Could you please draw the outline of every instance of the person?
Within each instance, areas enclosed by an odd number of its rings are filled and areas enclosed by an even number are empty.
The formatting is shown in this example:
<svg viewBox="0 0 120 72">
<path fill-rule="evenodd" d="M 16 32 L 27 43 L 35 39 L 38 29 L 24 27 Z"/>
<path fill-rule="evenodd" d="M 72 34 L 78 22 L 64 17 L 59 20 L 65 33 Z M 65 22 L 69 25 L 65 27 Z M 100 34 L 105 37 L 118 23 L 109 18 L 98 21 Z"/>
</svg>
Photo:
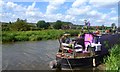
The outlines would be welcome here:
<svg viewBox="0 0 120 72">
<path fill-rule="evenodd" d="M 109 32 L 109 30 L 105 30 L 105 33 L 108 34 Z"/>
<path fill-rule="evenodd" d="M 85 26 L 87 26 L 87 20 L 84 20 Z"/>
<path fill-rule="evenodd" d="M 70 37 L 69 39 L 70 34 L 65 33 L 60 39 L 61 43 L 64 43 L 69 44 L 70 42 Z"/>
<path fill-rule="evenodd" d="M 71 42 L 71 40 L 69 36 L 71 35 L 68 33 L 64 33 L 61 37 L 59 41 L 62 48 L 63 47 L 69 47 L 69 45 Z"/>
<path fill-rule="evenodd" d="M 71 40 L 69 36 L 71 35 L 69 33 L 65 33 L 60 37 L 59 41 L 60 43 L 60 49 L 59 50 L 60 52 L 64 52 L 64 49 L 62 48 L 66 48 L 69 49 L 70 48 Z"/>
<path fill-rule="evenodd" d="M 89 22 L 88 20 L 87 25 L 88 32 L 91 32 L 89 31 L 90 27 L 90 20 Z"/>
<path fill-rule="evenodd" d="M 96 28 L 95 34 L 98 35 L 100 34 L 100 31 L 97 29 Z"/>
<path fill-rule="evenodd" d="M 118 27 L 114 26 L 112 28 L 113 33 L 115 33 L 117 28 Z"/>
</svg>

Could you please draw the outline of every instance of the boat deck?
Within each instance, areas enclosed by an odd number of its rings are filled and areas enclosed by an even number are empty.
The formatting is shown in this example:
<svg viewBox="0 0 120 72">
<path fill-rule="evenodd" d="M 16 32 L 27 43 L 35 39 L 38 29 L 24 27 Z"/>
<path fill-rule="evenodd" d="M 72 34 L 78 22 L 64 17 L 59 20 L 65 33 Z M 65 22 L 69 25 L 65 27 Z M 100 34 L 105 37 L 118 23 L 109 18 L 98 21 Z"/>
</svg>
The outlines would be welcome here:
<svg viewBox="0 0 120 72">
<path fill-rule="evenodd" d="M 60 58 L 85 58 L 89 57 L 98 56 L 97 54 L 94 54 L 90 52 L 82 53 L 75 53 L 75 55 L 72 54 L 74 53 L 66 53 L 58 52 L 56 56 Z"/>
</svg>

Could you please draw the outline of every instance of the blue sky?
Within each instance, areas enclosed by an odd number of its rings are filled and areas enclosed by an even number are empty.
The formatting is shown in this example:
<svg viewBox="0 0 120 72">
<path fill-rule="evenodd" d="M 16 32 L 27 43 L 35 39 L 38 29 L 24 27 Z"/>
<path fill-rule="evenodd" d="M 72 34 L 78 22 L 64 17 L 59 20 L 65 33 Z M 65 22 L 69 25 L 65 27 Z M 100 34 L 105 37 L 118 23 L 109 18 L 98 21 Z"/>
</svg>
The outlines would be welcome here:
<svg viewBox="0 0 120 72">
<path fill-rule="evenodd" d="M 116 23 L 117 26 L 118 22 L 118 1 L 120 0 L 68 0 L 70 1 L 66 0 L 34 0 L 35 1 L 31 0 L 18 0 L 3 0 L 5 1 L 0 1 L 0 20 L 3 22 L 7 22 L 12 21 L 12 22 L 16 21 L 17 18 L 26 19 L 27 19 L 28 22 L 32 22 L 35 23 L 40 20 L 45 20 L 47 22 L 53 22 L 58 20 L 72 22 L 74 24 L 84 25 L 84 21 L 86 18 L 89 22 L 90 20 L 91 25 L 98 25 L 100 26 L 104 24 L 105 26 L 109 26 L 113 23 Z"/>
</svg>

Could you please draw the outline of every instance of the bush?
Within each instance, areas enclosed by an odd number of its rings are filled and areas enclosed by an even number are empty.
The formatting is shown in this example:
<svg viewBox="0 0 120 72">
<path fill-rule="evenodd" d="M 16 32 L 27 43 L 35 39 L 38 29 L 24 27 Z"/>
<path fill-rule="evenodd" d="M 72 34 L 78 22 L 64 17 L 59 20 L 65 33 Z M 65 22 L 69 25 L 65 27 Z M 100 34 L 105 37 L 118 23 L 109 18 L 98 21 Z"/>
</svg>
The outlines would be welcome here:
<svg viewBox="0 0 120 72">
<path fill-rule="evenodd" d="M 28 41 L 28 39 L 29 41 L 28 36 L 24 36 L 20 35 L 21 36 L 15 36 L 15 41 Z"/>
<path fill-rule="evenodd" d="M 119 60 L 120 56 L 120 45 L 116 45 L 108 51 L 110 51 L 110 56 L 109 56 L 106 58 L 105 59 L 106 70 L 120 70 L 120 58 Z"/>
<path fill-rule="evenodd" d="M 42 40 L 42 37 L 38 35 L 33 35 L 29 37 L 29 41 L 35 41 Z"/>
<path fill-rule="evenodd" d="M 2 36 L 2 42 L 14 42 L 15 38 L 15 35 L 13 33 L 9 34 L 3 33 Z"/>
</svg>

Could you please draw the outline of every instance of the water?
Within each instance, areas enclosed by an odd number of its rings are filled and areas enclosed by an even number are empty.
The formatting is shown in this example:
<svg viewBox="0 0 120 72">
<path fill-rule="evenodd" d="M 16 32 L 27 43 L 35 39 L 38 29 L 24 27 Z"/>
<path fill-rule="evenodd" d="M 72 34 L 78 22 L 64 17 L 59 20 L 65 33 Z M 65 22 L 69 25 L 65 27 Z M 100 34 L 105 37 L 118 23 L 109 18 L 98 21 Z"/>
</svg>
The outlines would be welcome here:
<svg viewBox="0 0 120 72">
<path fill-rule="evenodd" d="M 55 55 L 58 49 L 59 44 L 57 40 L 50 40 L 48 41 L 43 41 L 27 42 L 19 42 L 7 44 L 3 44 L 2 47 L 2 69 L 5 70 L 48 70 L 50 69 L 48 65 L 50 61 L 54 60 L 55 59 Z"/>
<path fill-rule="evenodd" d="M 26 42 L 18 42 L 12 43 L 2 44 L 2 69 L 5 70 L 50 70 L 49 65 L 48 65 L 50 61 L 55 60 L 55 55 L 58 50 L 59 44 L 60 43 L 56 40 L 50 40 L 46 41 L 42 41 Z M 103 44 L 105 40 L 108 40 L 110 44 L 108 45 L 111 45 L 117 42 L 118 36 L 119 38 L 120 37 L 120 33 L 119 36 L 117 35 L 111 35 L 103 36 L 101 39 L 102 42 L 101 42 L 103 45 L 103 52 L 106 52 L 106 48 L 104 48 L 104 44 Z M 99 68 L 89 68 L 93 70 L 95 70 L 93 69 L 98 70 L 100 68 L 101 70 L 100 66 Z M 103 66 L 102 64 L 101 66 Z"/>
</svg>

